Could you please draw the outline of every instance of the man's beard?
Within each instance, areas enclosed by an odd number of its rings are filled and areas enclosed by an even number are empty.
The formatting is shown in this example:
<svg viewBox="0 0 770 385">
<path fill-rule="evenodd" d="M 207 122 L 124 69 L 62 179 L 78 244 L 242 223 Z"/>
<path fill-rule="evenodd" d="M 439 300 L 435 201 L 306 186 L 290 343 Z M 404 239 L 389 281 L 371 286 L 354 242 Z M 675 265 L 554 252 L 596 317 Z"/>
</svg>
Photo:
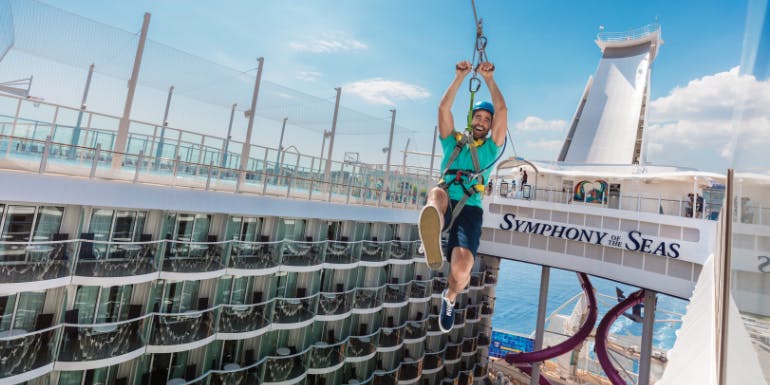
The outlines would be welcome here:
<svg viewBox="0 0 770 385">
<path fill-rule="evenodd" d="M 482 127 L 478 130 L 476 128 L 481 126 L 477 125 L 475 126 L 474 126 L 472 131 L 474 139 L 484 139 L 487 135 L 488 133 L 489 132 Z"/>
</svg>

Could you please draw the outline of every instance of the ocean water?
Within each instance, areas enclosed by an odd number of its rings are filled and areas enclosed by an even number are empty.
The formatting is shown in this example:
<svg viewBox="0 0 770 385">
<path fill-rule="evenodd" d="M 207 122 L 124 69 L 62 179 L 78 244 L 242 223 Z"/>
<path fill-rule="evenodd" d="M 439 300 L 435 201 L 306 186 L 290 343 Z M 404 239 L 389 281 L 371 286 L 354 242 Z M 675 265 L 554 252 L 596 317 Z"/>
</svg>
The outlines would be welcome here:
<svg viewBox="0 0 770 385">
<path fill-rule="evenodd" d="M 495 295 L 495 304 L 492 325 L 494 329 L 516 332 L 528 335 L 535 331 L 541 272 L 540 266 L 516 261 L 502 260 Z M 548 316 L 571 298 L 582 292 L 576 273 L 552 268 L 550 273 L 547 308 Z M 637 288 L 601 278 L 590 276 L 591 283 L 600 294 L 611 296 L 613 298 L 603 298 L 597 295 L 599 315 L 597 325 L 605 313 L 618 302 L 614 298 L 617 286 L 628 296 L 639 288 Z M 680 320 L 686 309 L 688 302 L 674 297 L 658 294 L 658 303 L 655 321 L 672 320 Z M 676 337 L 676 331 L 681 327 L 681 322 L 655 322 L 653 341 L 654 347 L 667 350 L 672 348 Z M 626 317 L 619 317 L 612 326 L 611 333 L 615 334 L 641 336 L 642 324 L 634 322 Z M 569 305 L 559 313 L 570 314 L 575 306 Z"/>
</svg>

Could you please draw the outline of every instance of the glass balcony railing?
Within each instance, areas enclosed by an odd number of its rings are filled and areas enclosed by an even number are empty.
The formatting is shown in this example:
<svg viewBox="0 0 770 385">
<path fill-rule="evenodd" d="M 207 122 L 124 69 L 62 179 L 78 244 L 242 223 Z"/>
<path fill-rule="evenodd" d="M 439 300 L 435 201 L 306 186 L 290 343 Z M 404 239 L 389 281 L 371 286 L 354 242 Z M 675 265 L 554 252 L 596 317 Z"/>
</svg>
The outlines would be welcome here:
<svg viewBox="0 0 770 385">
<path fill-rule="evenodd" d="M 404 327 L 391 328 L 385 327 L 381 328 L 381 332 L 379 338 L 379 342 L 378 347 L 383 348 L 390 348 L 398 346 L 403 343 L 403 339 L 401 335 L 403 331 Z"/>
<path fill-rule="evenodd" d="M 187 273 L 198 273 L 215 271 L 224 269 L 224 250 L 222 243 L 206 243 L 188 242 L 166 241 L 165 252 L 162 267 L 162 271 L 166 272 Z"/>
<path fill-rule="evenodd" d="M 380 329 L 378 331 L 369 335 L 361 336 L 352 336 L 348 339 L 345 354 L 346 352 L 347 357 L 364 357 L 372 354 L 376 352 L 377 342 L 379 341 Z"/>
<path fill-rule="evenodd" d="M 491 341 L 490 337 L 488 334 L 484 333 L 480 333 L 478 336 L 478 346 L 485 347 L 489 346 Z"/>
<path fill-rule="evenodd" d="M 299 353 L 293 355 L 268 357 L 265 363 L 263 383 L 273 383 L 289 381 L 306 373 L 305 358 L 305 353 Z M 285 349 L 289 350 L 287 348 L 280 348 L 277 350 Z"/>
<path fill-rule="evenodd" d="M 232 241 L 231 246 L 229 262 L 229 267 L 236 269 L 264 269 L 273 268 L 279 266 L 281 262 L 280 254 L 276 251 L 281 244 L 275 243 L 254 243 L 248 242 Z"/>
<path fill-rule="evenodd" d="M 247 384 L 259 384 L 259 378 L 256 372 L 245 369 L 235 371 L 227 372 L 211 372 L 207 377 L 211 379 L 208 382 L 202 381 L 201 384 L 222 385 Z"/>
<path fill-rule="evenodd" d="M 386 261 L 389 257 L 389 248 L 387 243 L 383 242 L 367 241 L 363 241 L 360 248 L 361 261 L 374 262 L 382 262 Z"/>
<path fill-rule="evenodd" d="M 344 349 L 345 343 L 341 342 L 334 344 L 328 344 L 322 341 L 318 341 L 313 347 L 309 355 L 309 369 L 321 369 L 333 367 L 343 362 L 344 358 Z"/>
<path fill-rule="evenodd" d="M 57 361 L 75 362 L 99 360 L 123 355 L 144 347 L 145 343 L 143 333 L 146 317 L 123 322 L 85 325 L 66 325 L 63 329 L 63 337 L 58 356 Z"/>
<path fill-rule="evenodd" d="M 268 326 L 272 318 L 275 301 L 269 301 L 260 304 L 242 305 L 222 305 L 221 307 L 218 328 L 218 332 L 223 333 L 241 333 L 259 330 Z"/>
<path fill-rule="evenodd" d="M 175 345 L 186 344 L 202 340 L 212 335 L 214 331 L 214 322 L 216 309 L 201 311 L 191 311 L 180 314 L 154 314 L 153 318 L 150 341 L 150 345 Z"/>
<path fill-rule="evenodd" d="M 480 314 L 479 309 L 477 305 L 470 305 L 466 307 L 465 312 L 465 321 L 468 322 L 475 322 L 480 320 Z"/>
<path fill-rule="evenodd" d="M 417 380 L 422 374 L 423 364 L 423 359 L 416 360 L 411 357 L 404 357 L 400 366 L 399 371 L 398 378 L 400 382 L 404 382 L 413 381 Z"/>
<path fill-rule="evenodd" d="M 471 273 L 471 278 L 469 283 L 470 287 L 475 288 L 479 288 L 483 287 L 483 273 L 479 272 L 475 272 L 477 273 Z"/>
<path fill-rule="evenodd" d="M 462 345 L 462 352 L 466 354 L 473 353 L 475 353 L 477 348 L 477 338 L 467 338 L 463 340 Z"/>
<path fill-rule="evenodd" d="M 486 318 L 491 316 L 493 314 L 494 310 L 494 305 L 488 301 L 484 301 L 482 302 L 481 311 L 481 316 Z"/>
<path fill-rule="evenodd" d="M 444 354 L 444 358 L 445 362 L 458 360 L 461 358 L 462 348 L 462 343 L 453 344 L 453 343 L 447 341 L 446 348 Z"/>
<path fill-rule="evenodd" d="M 23 330 L 16 329 L 0 332 L 0 358 L 0 379 L 13 376 L 31 371 L 53 362 L 55 345 L 56 340 L 61 328 L 56 327 L 50 329 L 33 332 L 28 334 Z"/>
<path fill-rule="evenodd" d="M 419 340 L 427 336 L 428 322 L 426 321 L 408 321 L 404 326 L 402 334 L 403 340 L 410 341 Z"/>
<path fill-rule="evenodd" d="M 437 352 L 435 353 L 426 353 L 423 358 L 422 362 L 424 363 L 422 368 L 424 372 L 441 370 L 443 367 L 443 352 Z"/>
<path fill-rule="evenodd" d="M 408 301 L 408 295 L 410 286 L 409 282 L 401 284 L 385 284 L 385 294 L 383 302 L 386 303 L 402 303 Z"/>
<path fill-rule="evenodd" d="M 438 316 L 436 315 L 430 315 L 428 319 L 427 320 L 427 332 L 434 333 L 442 333 L 442 332 L 439 326 L 438 320 Z"/>
<path fill-rule="evenodd" d="M 373 385 L 397 385 L 399 381 L 399 369 L 397 366 L 396 368 L 388 371 L 382 370 L 378 370 L 374 372 Z"/>
<path fill-rule="evenodd" d="M 424 299 L 426 298 L 430 298 L 433 292 L 432 290 L 433 288 L 432 281 L 424 281 L 416 280 L 412 282 L 410 289 L 410 293 L 409 298 L 420 298 Z"/>
<path fill-rule="evenodd" d="M 377 288 L 357 288 L 356 290 L 354 308 L 359 309 L 374 309 L 382 305 L 382 299 L 384 296 L 385 286 Z"/>
<path fill-rule="evenodd" d="M 325 263 L 338 264 L 349 264 L 358 262 L 359 258 L 356 256 L 360 255 L 360 244 L 334 241 L 329 241 L 326 246 L 325 251 Z"/>
<path fill-rule="evenodd" d="M 16 283 L 41 281 L 65 277 L 71 275 L 71 257 L 74 253 L 76 246 L 74 242 L 37 242 L 33 243 L 19 242 L 0 242 L 0 283 Z"/>
<path fill-rule="evenodd" d="M 279 324 L 296 323 L 306 321 L 311 319 L 316 315 L 313 311 L 316 307 L 319 297 L 318 293 L 313 296 L 302 298 L 275 298 L 275 310 L 273 316 L 273 322 Z"/>
<path fill-rule="evenodd" d="M 443 292 L 448 286 L 447 281 L 447 279 L 443 277 L 436 277 L 433 279 L 432 288 L 432 292 L 435 293 L 439 294 Z"/>
<path fill-rule="evenodd" d="M 323 263 L 322 244 L 317 242 L 309 242 L 283 241 L 281 249 L 282 260 L 281 264 L 287 266 L 298 266 L 300 267 L 315 266 L 319 265 Z"/>
<path fill-rule="evenodd" d="M 74 275 L 84 277 L 124 277 L 148 274 L 157 272 L 156 258 L 163 243 L 161 242 L 120 243 L 88 241 L 81 240 L 76 242 L 78 246 L 77 258 Z"/>
<path fill-rule="evenodd" d="M 344 314 L 350 312 L 355 299 L 355 290 L 351 290 L 346 292 L 337 293 L 321 292 L 319 298 L 319 305 L 317 309 L 318 316 L 328 316 Z"/>
<path fill-rule="evenodd" d="M 392 241 L 389 246 L 389 258 L 399 260 L 411 260 L 413 257 L 411 251 L 411 244 L 403 243 L 405 242 Z"/>
</svg>

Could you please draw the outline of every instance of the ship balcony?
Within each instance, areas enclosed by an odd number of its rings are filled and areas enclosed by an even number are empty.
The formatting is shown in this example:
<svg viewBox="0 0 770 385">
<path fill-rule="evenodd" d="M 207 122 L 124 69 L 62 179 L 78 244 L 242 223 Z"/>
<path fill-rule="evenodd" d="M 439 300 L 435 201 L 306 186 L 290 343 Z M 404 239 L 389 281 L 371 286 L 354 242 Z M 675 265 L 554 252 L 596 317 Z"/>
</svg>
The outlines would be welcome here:
<svg viewBox="0 0 770 385">
<path fill-rule="evenodd" d="M 382 307 L 382 298 L 384 297 L 385 289 L 385 285 L 375 288 L 356 288 L 355 301 L 353 307 L 354 308 L 353 312 L 358 314 L 373 313 L 378 312 Z"/>
<path fill-rule="evenodd" d="M 396 328 L 386 327 L 382 327 L 379 337 L 379 342 L 377 348 L 378 352 L 390 352 L 398 350 L 402 347 L 404 342 L 401 334 L 403 333 L 404 326 L 394 327 Z"/>
<path fill-rule="evenodd" d="M 274 326 L 281 325 L 279 329 L 295 328 L 302 327 L 306 323 L 312 323 L 315 316 L 314 309 L 316 309 L 319 296 L 318 294 L 312 296 L 300 298 L 275 298 L 275 310 L 273 314 L 273 320 Z"/>
<path fill-rule="evenodd" d="M 84 325 L 65 325 L 63 329 L 63 336 L 56 363 L 57 369 L 66 370 L 86 370 L 113 365 L 128 361 L 143 354 L 146 342 L 144 336 L 145 325 L 147 317 L 113 323 L 108 323 Z"/>
<path fill-rule="evenodd" d="M 392 308 L 395 307 L 402 307 L 407 305 L 409 301 L 408 295 L 410 287 L 410 282 L 399 284 L 385 284 L 385 293 L 383 302 L 383 306 Z"/>
<path fill-rule="evenodd" d="M 397 385 L 398 383 L 399 367 L 388 371 L 382 370 L 376 370 L 374 373 L 374 377 L 371 385 Z"/>
<path fill-rule="evenodd" d="M 305 272 L 318 270 L 323 262 L 322 258 L 322 248 L 318 243 L 314 243 L 291 241 L 283 241 L 281 245 L 282 266 L 281 269 L 285 271 L 300 272 Z"/>
<path fill-rule="evenodd" d="M 231 245 L 230 255 L 228 269 L 232 269 L 237 270 L 238 275 L 247 276 L 252 275 L 263 275 L 275 272 L 281 263 L 277 250 L 279 245 L 274 243 L 257 243 L 233 241 Z"/>
<path fill-rule="evenodd" d="M 229 371 L 223 371 L 209 372 L 208 378 L 211 380 L 207 382 L 205 378 L 195 381 L 187 382 L 187 384 L 198 384 L 203 385 L 207 384 L 216 385 L 245 384 L 259 384 L 259 376 L 257 371 L 255 370 L 256 364 L 246 368 L 240 368 Z M 237 364 L 227 364 L 232 365 L 238 366 Z"/>
<path fill-rule="evenodd" d="M 390 242 L 389 249 L 389 258 L 391 264 L 409 264 L 413 263 L 412 250 L 412 242 L 406 242 L 394 240 Z"/>
<path fill-rule="evenodd" d="M 416 360 L 413 358 L 408 356 L 403 358 L 401 365 L 399 369 L 398 379 L 398 383 L 403 385 L 416 383 L 420 379 L 422 375 L 423 363 L 423 359 Z"/>
<path fill-rule="evenodd" d="M 411 285 L 409 299 L 410 302 L 425 302 L 430 300 L 432 293 L 432 281 L 418 280 L 414 280 Z"/>
<path fill-rule="evenodd" d="M 422 374 L 430 374 L 437 373 L 442 371 L 444 367 L 443 356 L 444 351 L 438 351 L 440 352 L 427 353 L 423 356 L 422 363 Z"/>
<path fill-rule="evenodd" d="M 361 242 L 360 251 L 360 256 L 361 266 L 381 267 L 388 264 L 389 254 L 389 246 L 387 242 L 365 241 Z"/>
<path fill-rule="evenodd" d="M 491 341 L 490 337 L 488 334 L 484 333 L 479 333 L 477 342 L 479 347 L 487 347 L 490 345 Z"/>
<path fill-rule="evenodd" d="M 327 344 L 326 342 L 320 341 L 314 344 L 309 354 L 309 363 L 308 374 L 324 374 L 331 373 L 342 367 L 345 363 L 345 359 L 343 349 L 346 342 L 338 342 L 334 344 Z"/>
<path fill-rule="evenodd" d="M 75 242 L 37 242 L 33 243 L 19 242 L 0 242 L 0 292 L 15 292 L 33 289 L 17 285 L 24 283 L 34 283 L 34 290 L 39 290 L 67 285 L 72 268 L 70 260 L 76 249 Z"/>
<path fill-rule="evenodd" d="M 465 316 L 465 321 L 469 323 L 479 322 L 480 318 L 480 314 L 479 309 L 477 305 L 470 305 L 466 307 Z"/>
<path fill-rule="evenodd" d="M 484 287 L 483 278 L 483 273 L 481 272 L 475 272 L 477 273 L 472 273 L 471 276 L 469 285 L 469 289 L 472 290 L 479 290 L 483 288 Z"/>
<path fill-rule="evenodd" d="M 427 330 L 426 334 L 429 336 L 440 335 L 444 333 L 440 330 L 439 324 L 438 315 L 436 315 L 430 314 L 427 320 Z"/>
<path fill-rule="evenodd" d="M 494 312 L 494 305 L 487 301 L 483 301 L 482 303 L 481 310 L 481 315 L 483 318 L 487 318 L 491 317 Z"/>
<path fill-rule="evenodd" d="M 187 242 L 165 241 L 165 254 L 162 264 L 162 270 L 160 274 L 160 279 L 185 280 L 200 280 L 214 278 L 224 273 L 225 266 L 224 262 L 225 258 L 224 248 L 221 243 L 199 243 Z"/>
<path fill-rule="evenodd" d="M 319 305 L 317 309 L 317 313 L 316 320 L 323 321 L 336 321 L 345 319 L 352 309 L 352 304 L 354 303 L 356 295 L 355 289 L 344 292 L 335 293 L 333 292 L 321 292 L 319 298 Z"/>
<path fill-rule="evenodd" d="M 271 384 L 275 385 L 292 384 L 300 377 L 306 375 L 305 358 L 306 353 L 297 353 L 292 355 L 290 349 L 285 347 L 281 347 L 276 350 L 276 355 L 268 357 L 264 365 L 264 372 L 262 385 L 266 385 Z"/>
<path fill-rule="evenodd" d="M 477 347 L 477 339 L 478 338 L 475 337 L 471 338 L 467 338 L 463 340 L 462 345 L 462 355 L 467 356 L 471 355 L 476 353 Z"/>
<path fill-rule="evenodd" d="M 491 272 L 488 271 L 484 273 L 484 285 L 487 287 L 491 287 L 496 286 L 497 282 L 497 275 Z"/>
<path fill-rule="evenodd" d="M 451 341 L 447 341 L 446 348 L 444 354 L 444 364 L 453 364 L 459 362 L 462 356 L 462 343 L 452 343 Z"/>
<path fill-rule="evenodd" d="M 478 379 L 481 378 L 486 377 L 488 367 L 486 362 L 479 362 L 474 366 L 473 371 L 473 373 L 474 377 Z"/>
<path fill-rule="evenodd" d="M 9 384 L 20 383 L 47 373 L 53 370 L 54 351 L 60 327 L 54 327 L 29 333 L 21 329 L 12 329 L 0 332 L 0 382 Z"/>
<path fill-rule="evenodd" d="M 218 339 L 242 339 L 254 337 L 262 334 L 266 332 L 274 311 L 274 301 L 269 301 L 258 304 L 244 305 L 222 305 L 220 315 L 218 326 Z"/>
<path fill-rule="evenodd" d="M 150 342 L 147 350 L 151 353 L 166 353 L 190 350 L 204 345 L 214 339 L 214 329 L 213 324 L 216 317 L 216 308 L 202 311 L 192 311 L 176 314 L 154 314 L 151 330 Z"/>
<path fill-rule="evenodd" d="M 464 326 L 465 322 L 465 314 L 466 308 L 462 308 L 462 309 L 455 308 L 455 314 L 454 323 L 452 328 L 455 329 Z"/>
<path fill-rule="evenodd" d="M 474 380 L 473 370 L 464 370 L 459 372 L 457 384 L 460 385 L 472 385 Z"/>
<path fill-rule="evenodd" d="M 367 361 L 375 356 L 377 351 L 377 347 L 376 342 L 379 341 L 380 329 L 376 332 L 368 335 L 360 336 L 351 336 L 348 340 L 345 352 L 348 362 L 356 362 Z"/>
<path fill-rule="evenodd" d="M 330 241 L 326 243 L 325 248 L 324 263 L 327 265 L 349 265 L 357 263 L 360 259 L 356 256 L 359 255 L 356 251 L 358 244 L 354 243 L 341 242 L 337 241 Z"/>
<path fill-rule="evenodd" d="M 448 286 L 447 279 L 444 277 L 439 276 L 434 278 L 433 277 L 432 290 L 432 296 L 436 298 L 440 298 L 441 294 Z"/>
<path fill-rule="evenodd" d="M 75 264 L 73 283 L 86 285 L 103 284 L 113 284 L 117 281 L 121 284 L 133 284 L 152 281 L 157 278 L 157 267 L 156 258 L 162 246 L 162 242 L 122 243 L 105 243 L 81 240 L 76 242 L 78 257 Z"/>
<path fill-rule="evenodd" d="M 405 343 L 415 343 L 424 341 L 427 335 L 428 323 L 425 319 L 421 321 L 408 321 L 404 326 L 402 334 Z"/>
</svg>

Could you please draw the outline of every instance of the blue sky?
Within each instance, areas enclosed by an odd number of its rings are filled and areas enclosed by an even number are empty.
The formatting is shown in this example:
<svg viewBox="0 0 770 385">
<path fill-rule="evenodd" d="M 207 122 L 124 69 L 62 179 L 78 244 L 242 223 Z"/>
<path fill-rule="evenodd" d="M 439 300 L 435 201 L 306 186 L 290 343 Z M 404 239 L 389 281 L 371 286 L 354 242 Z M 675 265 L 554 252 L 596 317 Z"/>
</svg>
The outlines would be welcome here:
<svg viewBox="0 0 770 385">
<path fill-rule="evenodd" d="M 150 39 L 239 70 L 254 68 L 256 56 L 265 56 L 264 79 L 316 96 L 333 100 L 334 87 L 343 86 L 342 105 L 387 120 L 391 107 L 397 110 L 397 123 L 416 133 L 397 137 L 393 147 L 400 150 L 409 136 L 412 140 L 410 149 L 429 152 L 436 118 L 436 106 L 453 74 L 454 63 L 471 57 L 474 35 L 471 1 L 448 0 L 298 1 L 228 1 L 216 4 L 209 1 L 107 1 L 45 0 L 45 3 L 134 33 L 140 29 L 143 12 L 151 12 Z M 746 9 L 745 1 L 506 1 L 476 0 L 478 11 L 483 20 L 489 58 L 497 65 L 497 79 L 509 107 L 509 125 L 518 155 L 533 159 L 550 160 L 555 158 L 588 77 L 596 70 L 601 52 L 593 41 L 602 24 L 606 31 L 625 31 L 659 20 L 664 41 L 652 72 L 649 160 L 658 163 L 683 165 L 720 171 L 727 167 L 723 136 L 698 131 L 702 117 L 678 116 L 672 106 L 690 110 L 683 98 L 725 104 L 713 99 L 697 97 L 720 91 L 719 86 L 729 87 L 739 75 L 731 70 L 740 64 Z M 379 147 L 387 145 L 387 124 L 383 124 L 383 133 L 365 141 L 357 140 L 365 161 L 384 163 Z M 321 140 L 300 131 L 287 134 L 287 142 L 315 155 Z M 469 94 L 462 90 L 454 107 L 456 121 L 463 120 Z M 277 135 L 254 139 L 261 144 L 277 147 Z M 713 126 L 724 125 L 729 119 L 723 115 Z M 697 108 L 708 111 L 709 105 L 702 103 Z"/>
</svg>

